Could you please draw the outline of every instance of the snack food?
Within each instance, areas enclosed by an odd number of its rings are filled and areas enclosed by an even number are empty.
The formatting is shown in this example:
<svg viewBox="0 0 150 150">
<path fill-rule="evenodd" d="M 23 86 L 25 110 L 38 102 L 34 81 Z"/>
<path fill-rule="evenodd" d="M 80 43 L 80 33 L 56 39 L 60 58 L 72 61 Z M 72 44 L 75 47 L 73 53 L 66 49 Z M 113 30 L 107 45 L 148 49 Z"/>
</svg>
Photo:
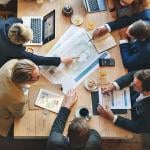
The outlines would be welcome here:
<svg viewBox="0 0 150 150">
<path fill-rule="evenodd" d="M 87 90 L 92 91 L 96 91 L 98 88 L 98 84 L 96 80 L 92 79 L 85 79 L 84 84 L 84 86 Z"/>
<path fill-rule="evenodd" d="M 74 25 L 78 25 L 77 26 L 82 24 L 83 22 L 83 17 L 79 15 L 76 15 L 71 17 L 71 21 Z"/>
</svg>

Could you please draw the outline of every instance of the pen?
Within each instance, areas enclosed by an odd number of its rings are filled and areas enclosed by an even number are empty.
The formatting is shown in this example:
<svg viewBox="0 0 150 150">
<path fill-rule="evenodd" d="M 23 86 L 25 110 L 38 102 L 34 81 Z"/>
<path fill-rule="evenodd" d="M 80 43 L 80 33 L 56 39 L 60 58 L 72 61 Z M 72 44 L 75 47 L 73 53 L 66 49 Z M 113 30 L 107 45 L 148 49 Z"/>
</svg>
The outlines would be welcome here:
<svg viewBox="0 0 150 150">
<path fill-rule="evenodd" d="M 72 59 L 76 59 L 81 58 L 79 56 L 77 57 L 72 57 Z"/>
<path fill-rule="evenodd" d="M 88 42 L 92 41 L 93 39 L 92 37 L 91 40 L 90 38 Z"/>
</svg>

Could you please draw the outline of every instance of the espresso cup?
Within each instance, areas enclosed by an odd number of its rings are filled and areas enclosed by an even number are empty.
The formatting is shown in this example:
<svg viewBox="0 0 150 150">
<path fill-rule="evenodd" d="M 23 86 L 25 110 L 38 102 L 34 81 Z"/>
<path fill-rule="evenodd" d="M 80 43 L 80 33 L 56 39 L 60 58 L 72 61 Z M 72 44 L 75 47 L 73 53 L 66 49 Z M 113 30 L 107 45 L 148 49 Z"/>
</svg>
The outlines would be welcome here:
<svg viewBox="0 0 150 150">
<path fill-rule="evenodd" d="M 91 118 L 91 117 L 90 113 L 88 109 L 83 107 L 83 108 L 80 109 L 79 112 L 80 117 L 87 119 L 85 120 L 90 120 Z"/>
</svg>

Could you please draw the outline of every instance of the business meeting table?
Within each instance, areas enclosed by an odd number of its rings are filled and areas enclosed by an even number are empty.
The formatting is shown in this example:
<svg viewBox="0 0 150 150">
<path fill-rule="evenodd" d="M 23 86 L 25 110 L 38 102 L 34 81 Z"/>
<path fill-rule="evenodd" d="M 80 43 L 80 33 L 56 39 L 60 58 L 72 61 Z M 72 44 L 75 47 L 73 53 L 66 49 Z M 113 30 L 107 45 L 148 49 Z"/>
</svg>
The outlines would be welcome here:
<svg viewBox="0 0 150 150">
<path fill-rule="evenodd" d="M 82 16 L 84 20 L 80 27 L 84 28 L 88 31 L 87 25 L 88 21 L 93 21 L 96 27 L 105 23 L 109 21 L 113 20 L 110 15 L 109 11 L 105 11 L 94 13 L 87 13 L 81 0 L 72 0 L 68 1 L 64 0 L 46 0 L 41 4 L 37 4 L 35 0 L 18 0 L 18 17 L 27 16 L 43 16 L 55 9 L 56 16 L 55 17 L 55 39 L 42 46 L 32 46 L 32 47 L 36 53 L 44 56 L 48 53 L 53 46 L 59 39 L 62 35 L 71 25 L 70 17 L 63 16 L 62 11 L 63 6 L 67 3 L 73 7 L 73 11 L 74 15 L 78 14 Z M 28 108 L 24 116 L 20 119 L 16 119 L 14 123 L 14 137 L 17 138 L 29 139 L 34 138 L 32 139 L 46 138 L 49 134 L 51 128 L 55 118 L 57 114 L 41 109 L 30 109 Z M 92 118 L 88 121 L 90 128 L 96 129 L 100 134 L 103 139 L 121 139 L 132 138 L 132 133 L 126 130 L 120 128 L 116 126 L 111 122 L 99 116 L 92 116 Z M 117 46 L 113 48 L 109 51 L 111 55 L 116 61 L 115 67 L 102 67 L 107 73 L 107 80 L 110 82 L 123 75 L 128 72 L 124 68 L 122 62 L 119 48 L 118 44 L 119 39 L 119 35 L 117 31 L 116 31 L 111 34 L 114 36 L 117 43 Z M 92 106 L 91 93 L 84 88 L 83 83 L 82 83 L 75 89 L 78 95 L 78 100 L 71 110 L 71 112 L 67 121 L 66 126 L 64 132 L 64 136 L 67 132 L 68 126 L 70 122 L 75 116 L 75 112 L 77 108 L 81 106 L 85 106 L 91 110 Z M 49 88 L 50 83 L 43 76 L 41 79 L 33 85 L 31 87 L 29 93 L 29 100 L 35 99 L 37 95 L 39 88 L 43 88 L 45 87 Z M 99 69 L 97 69 L 91 76 L 98 79 L 99 77 Z M 130 110 L 127 114 L 123 114 L 123 116 L 130 118 Z M 56 86 L 52 86 L 52 90 L 56 90 L 55 87 Z"/>
</svg>

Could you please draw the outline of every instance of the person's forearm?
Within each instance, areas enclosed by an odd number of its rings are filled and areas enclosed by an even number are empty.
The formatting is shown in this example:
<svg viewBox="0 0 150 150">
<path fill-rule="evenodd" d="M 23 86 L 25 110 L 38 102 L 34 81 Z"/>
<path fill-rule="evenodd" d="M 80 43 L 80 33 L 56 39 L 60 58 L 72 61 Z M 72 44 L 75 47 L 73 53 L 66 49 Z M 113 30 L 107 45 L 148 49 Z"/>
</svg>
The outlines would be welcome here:
<svg viewBox="0 0 150 150">
<path fill-rule="evenodd" d="M 69 109 L 65 107 L 61 107 L 61 108 L 56 118 L 52 127 L 51 132 L 53 131 L 61 133 L 63 133 L 64 128 L 67 120 L 70 113 L 70 110 Z"/>
<path fill-rule="evenodd" d="M 47 57 L 41 56 L 34 54 L 33 54 L 29 52 L 24 51 L 19 55 L 18 56 L 19 59 L 23 58 L 26 59 L 24 58 L 32 60 L 35 64 L 39 65 L 52 66 L 58 66 L 61 62 L 61 58 L 59 57 Z"/>
</svg>

